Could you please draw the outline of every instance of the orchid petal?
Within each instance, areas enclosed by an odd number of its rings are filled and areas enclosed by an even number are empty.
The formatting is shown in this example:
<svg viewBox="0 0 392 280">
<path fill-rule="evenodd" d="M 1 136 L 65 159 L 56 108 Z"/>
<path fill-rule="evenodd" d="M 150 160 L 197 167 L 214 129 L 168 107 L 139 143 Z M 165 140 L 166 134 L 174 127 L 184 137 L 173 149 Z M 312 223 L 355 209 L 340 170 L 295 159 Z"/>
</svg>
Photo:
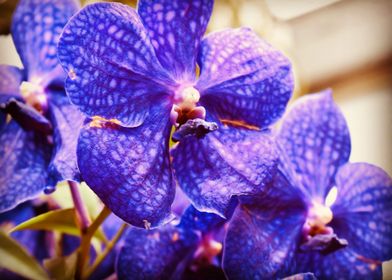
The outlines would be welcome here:
<svg viewBox="0 0 392 280">
<path fill-rule="evenodd" d="M 282 149 L 282 163 L 289 173 L 295 174 L 293 179 L 293 184 L 299 187 L 305 193 L 307 193 L 310 199 L 322 203 L 328 192 L 333 185 L 335 175 L 339 167 L 348 161 L 351 149 L 349 131 L 344 117 L 336 105 L 333 101 L 331 91 L 327 90 L 318 94 L 315 94 L 301 98 L 292 108 L 284 119 L 278 137 L 278 141 Z"/>
<path fill-rule="evenodd" d="M 256 194 L 262 192 L 264 187 L 272 178 L 276 169 L 277 157 L 272 139 L 264 133 L 257 131 L 232 128 L 222 126 L 217 130 L 208 134 L 203 139 L 192 136 L 184 138 L 172 152 L 173 158 L 173 166 L 180 186 L 190 199 L 195 207 L 200 211 L 212 212 L 223 217 L 227 216 L 233 196 Z"/>
<path fill-rule="evenodd" d="M 370 164 L 362 163 L 350 163 L 343 166 L 338 172 L 336 178 L 336 185 L 338 189 L 337 199 L 332 206 L 332 210 L 334 217 L 331 225 L 339 236 L 347 239 L 351 248 L 357 253 L 371 259 L 382 261 L 390 260 L 392 257 L 392 184 L 392 179 L 386 172 L 379 168 Z"/>
<path fill-rule="evenodd" d="M 173 76 L 177 80 L 193 82 L 195 78 L 196 66 L 196 57 L 201 39 L 205 31 L 212 12 L 213 0 L 179 0 L 175 1 L 167 0 L 142 0 L 138 2 L 138 12 L 148 33 L 155 50 L 158 58 L 162 64 Z"/>
<path fill-rule="evenodd" d="M 128 6 L 117 3 L 95 3 L 85 7 L 70 20 L 64 29 L 59 44 L 59 58 L 61 63 L 68 75 L 66 83 L 66 90 L 72 103 L 76 105 L 81 111 L 90 117 L 97 115 L 107 119 L 117 119 L 124 126 L 135 127 L 140 125 L 152 111 L 152 105 L 166 103 L 161 106 L 166 106 L 170 90 L 174 83 L 160 64 L 142 23 L 135 10 Z"/>
<path fill-rule="evenodd" d="M 89 186 L 114 213 L 127 222 L 135 226 L 148 228 L 157 226 L 167 222 L 172 218 L 170 206 L 174 199 L 175 188 L 169 160 L 168 145 L 170 126 L 167 122 L 161 122 L 168 114 L 157 114 L 151 117 L 142 125 L 136 128 L 125 128 L 110 122 L 92 120 L 81 129 L 77 150 L 78 164 L 82 177 Z"/>
<path fill-rule="evenodd" d="M 56 80 L 62 84 L 65 76 L 59 65 L 57 55 L 57 44 L 63 28 L 72 15 L 78 10 L 79 4 L 74 0 L 20 0 L 13 17 L 12 26 L 12 34 L 15 45 L 23 64 L 27 71 L 28 80 L 46 86 L 51 82 Z"/>
<path fill-rule="evenodd" d="M 205 107 L 207 111 L 219 118 L 234 121 L 239 121 L 262 128 L 267 127 L 278 119 L 283 113 L 293 90 L 293 77 L 289 60 L 282 54 L 256 35 L 252 30 L 246 28 L 230 29 L 208 35 L 202 42 L 198 60 L 201 69 L 200 77 L 196 86 L 201 94 L 200 104 Z"/>
</svg>

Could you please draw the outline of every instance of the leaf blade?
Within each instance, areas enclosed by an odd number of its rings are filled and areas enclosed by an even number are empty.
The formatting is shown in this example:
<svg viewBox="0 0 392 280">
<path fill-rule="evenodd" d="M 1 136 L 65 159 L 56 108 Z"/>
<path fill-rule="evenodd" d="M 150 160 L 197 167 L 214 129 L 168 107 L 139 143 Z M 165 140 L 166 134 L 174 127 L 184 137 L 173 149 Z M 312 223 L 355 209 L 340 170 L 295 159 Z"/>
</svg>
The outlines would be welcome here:
<svg viewBox="0 0 392 280">
<path fill-rule="evenodd" d="M 0 267 L 5 268 L 13 272 L 33 280 L 49 279 L 49 278 L 46 272 L 40 265 L 20 244 L 10 237 L 4 232 L 0 230 Z"/>
<path fill-rule="evenodd" d="M 74 208 L 63 209 L 53 210 L 43 214 L 39 215 L 28 220 L 18 225 L 11 230 L 11 232 L 22 230 L 53 230 L 72 235 L 76 236 L 80 236 L 80 231 L 77 224 L 76 219 L 75 212 Z M 106 241 L 106 237 L 103 235 L 102 231 L 95 231 L 94 237 L 98 238 L 101 241 Z"/>
</svg>

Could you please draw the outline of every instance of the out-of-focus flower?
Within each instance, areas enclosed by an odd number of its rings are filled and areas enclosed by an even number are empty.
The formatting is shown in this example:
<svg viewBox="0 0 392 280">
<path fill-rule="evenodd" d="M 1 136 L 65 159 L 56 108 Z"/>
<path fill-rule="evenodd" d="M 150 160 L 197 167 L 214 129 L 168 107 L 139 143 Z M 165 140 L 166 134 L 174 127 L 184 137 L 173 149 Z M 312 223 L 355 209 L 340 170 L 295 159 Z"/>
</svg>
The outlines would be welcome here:
<svg viewBox="0 0 392 280">
<path fill-rule="evenodd" d="M 52 250 L 49 236 L 50 234 L 44 231 L 30 230 L 25 230 L 13 232 L 9 235 L 20 244 L 33 256 L 39 261 L 41 262 L 50 255 L 51 248 Z M 35 202 L 29 201 L 19 205 L 11 210 L 0 214 L 0 226 L 1 230 L 11 230 L 14 226 L 26 221 L 43 211 L 47 211 L 47 205 L 43 205 L 38 202 L 35 206 Z M 5 269 L 0 269 L 0 279 L 21 279 L 21 277 Z"/>
<path fill-rule="evenodd" d="M 117 262 L 117 271 L 119 279 L 182 279 L 180 275 L 189 274 L 191 269 L 195 273 L 204 266 L 211 265 L 215 257 L 221 253 L 222 244 L 216 241 L 212 238 L 212 234 L 224 225 L 225 220 L 215 214 L 198 212 L 192 205 L 185 212 L 182 217 L 180 223 L 170 223 L 156 229 L 150 230 L 131 228 L 128 233 L 125 240 L 124 246 L 121 250 Z"/>
<path fill-rule="evenodd" d="M 13 17 L 12 28 L 12 34 L 15 45 L 25 69 L 4 65 L 0 65 L 0 194 L 0 212 L 10 209 L 19 203 L 35 196 L 43 190 L 48 192 L 53 191 L 57 182 L 63 180 L 79 180 L 79 175 L 76 163 L 76 139 L 84 117 L 76 108 L 70 104 L 64 90 L 64 83 L 65 75 L 58 62 L 57 55 L 57 42 L 63 27 L 71 16 L 78 10 L 78 4 L 73 0 L 57 0 L 53 1 L 29 0 L 20 0 Z M 13 116 L 10 122 L 6 121 L 6 114 Z"/>
<path fill-rule="evenodd" d="M 282 148 L 281 155 L 281 170 L 275 178 L 269 191 L 265 196 L 243 200 L 241 206 L 236 209 L 229 227 L 225 244 L 224 269 L 228 276 L 233 279 L 254 278 L 274 278 L 302 272 L 313 272 L 318 279 L 381 279 L 381 263 L 392 258 L 392 179 L 381 169 L 368 163 L 348 163 L 350 152 L 350 141 L 349 132 L 343 116 L 332 100 L 332 94 L 330 90 L 300 99 L 285 119 L 277 138 Z"/>
<path fill-rule="evenodd" d="M 171 162 L 169 156 L 169 142 L 172 124 L 176 127 L 172 139 L 179 142 L 173 153 L 173 166 L 180 185 L 197 209 L 225 215 L 232 196 L 258 193 L 272 176 L 275 170 L 277 156 L 272 142 L 268 135 L 256 130 L 265 129 L 280 117 L 292 92 L 293 86 L 291 68 L 288 59 L 248 29 L 244 28 L 213 33 L 202 39 L 214 4 L 212 0 L 180 1 L 159 0 L 153 1 L 141 0 L 136 11 L 128 6 L 112 3 L 98 3 L 87 6 L 71 19 L 65 28 L 59 43 L 59 58 L 67 73 L 66 90 L 72 102 L 91 119 L 81 131 L 78 146 L 78 165 L 85 181 L 114 213 L 133 225 L 141 227 L 157 226 L 171 219 L 170 208 L 175 192 Z M 197 65 L 201 71 L 198 78 Z"/>
</svg>

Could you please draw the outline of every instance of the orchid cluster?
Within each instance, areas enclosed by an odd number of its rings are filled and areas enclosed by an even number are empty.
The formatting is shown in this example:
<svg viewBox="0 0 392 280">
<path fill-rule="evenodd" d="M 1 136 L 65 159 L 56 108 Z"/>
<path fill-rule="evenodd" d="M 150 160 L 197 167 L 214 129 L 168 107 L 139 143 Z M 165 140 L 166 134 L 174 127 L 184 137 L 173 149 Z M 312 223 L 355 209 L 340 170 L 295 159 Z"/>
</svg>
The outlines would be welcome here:
<svg viewBox="0 0 392 280">
<path fill-rule="evenodd" d="M 103 279 L 107 277 L 128 279 L 382 279 L 382 262 L 392 259 L 392 178 L 380 168 L 366 163 L 350 163 L 350 136 L 344 117 L 334 102 L 331 89 L 302 97 L 285 113 L 294 88 L 292 68 L 288 58 L 248 28 L 228 29 L 204 35 L 213 9 L 213 0 L 139 0 L 136 10 L 124 4 L 106 2 L 91 4 L 82 8 L 73 0 L 20 0 L 12 21 L 12 36 L 24 68 L 0 65 L 0 202 L 1 244 L 0 273 L 2 280 L 21 276 L 32 279 Z M 67 182 L 71 196 L 63 197 Z M 96 195 L 86 197 L 83 193 L 89 189 Z"/>
</svg>

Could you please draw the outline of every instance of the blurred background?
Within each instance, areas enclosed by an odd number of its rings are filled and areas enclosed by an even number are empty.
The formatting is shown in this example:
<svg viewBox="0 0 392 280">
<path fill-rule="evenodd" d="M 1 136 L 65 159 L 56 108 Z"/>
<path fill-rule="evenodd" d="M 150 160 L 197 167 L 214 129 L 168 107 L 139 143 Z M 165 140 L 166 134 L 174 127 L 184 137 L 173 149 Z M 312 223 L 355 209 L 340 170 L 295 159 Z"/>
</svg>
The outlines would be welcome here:
<svg viewBox="0 0 392 280">
<path fill-rule="evenodd" d="M 232 27 L 247 26 L 252 28 L 273 45 L 284 52 L 290 57 L 294 67 L 296 83 L 294 100 L 300 96 L 327 88 L 333 88 L 334 98 L 346 117 L 351 133 L 352 149 L 351 162 L 363 161 L 381 166 L 392 176 L 392 4 L 392 0 L 222 0 L 216 0 L 208 31 Z M 21 66 L 9 32 L 10 23 L 12 12 L 17 3 L 17 0 L 0 0 L 0 63 Z M 392 262 L 384 264 L 384 279 L 392 279 Z M 120 1 L 135 6 L 136 1 Z M 90 3 L 95 1 L 83 1 Z"/>
</svg>

